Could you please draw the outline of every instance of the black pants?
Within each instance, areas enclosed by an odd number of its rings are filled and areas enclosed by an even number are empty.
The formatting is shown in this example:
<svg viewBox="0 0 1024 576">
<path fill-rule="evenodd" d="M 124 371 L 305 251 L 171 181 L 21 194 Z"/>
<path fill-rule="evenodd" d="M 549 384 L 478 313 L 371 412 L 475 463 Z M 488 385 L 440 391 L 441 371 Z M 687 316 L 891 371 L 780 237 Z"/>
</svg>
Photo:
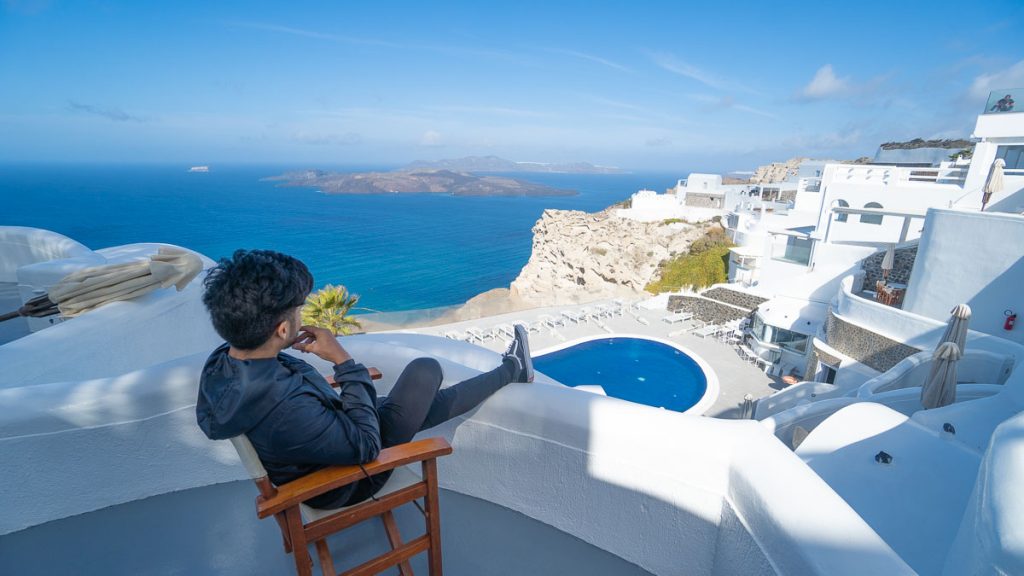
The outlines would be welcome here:
<svg viewBox="0 0 1024 576">
<path fill-rule="evenodd" d="M 480 404 L 495 392 L 511 381 L 513 368 L 506 363 L 492 371 L 481 374 L 441 390 L 442 374 L 440 364 L 433 358 L 418 358 L 409 363 L 397 380 L 388 397 L 378 398 L 377 407 L 379 417 L 382 447 L 386 448 L 409 442 L 420 431 L 437 425 L 465 413 Z M 339 506 L 351 505 L 366 499 L 381 489 L 390 476 L 388 471 L 360 481 L 351 497 Z"/>
</svg>

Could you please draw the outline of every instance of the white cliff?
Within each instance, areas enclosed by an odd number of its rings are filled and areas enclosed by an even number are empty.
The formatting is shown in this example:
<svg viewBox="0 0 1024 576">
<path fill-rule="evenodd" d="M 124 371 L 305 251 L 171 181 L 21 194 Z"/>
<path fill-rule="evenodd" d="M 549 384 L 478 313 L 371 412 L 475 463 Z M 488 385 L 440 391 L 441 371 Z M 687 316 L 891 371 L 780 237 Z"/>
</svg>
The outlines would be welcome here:
<svg viewBox="0 0 1024 576">
<path fill-rule="evenodd" d="M 677 254 L 685 253 L 692 241 L 701 234 L 701 229 L 685 223 L 641 222 L 614 216 L 610 209 L 595 214 L 578 211 L 546 210 L 533 229 L 533 246 L 530 259 L 510 287 L 509 297 L 523 306 L 539 306 L 576 303 L 616 297 L 632 298 L 642 294 L 645 286 L 653 279 L 660 262 Z"/>
</svg>

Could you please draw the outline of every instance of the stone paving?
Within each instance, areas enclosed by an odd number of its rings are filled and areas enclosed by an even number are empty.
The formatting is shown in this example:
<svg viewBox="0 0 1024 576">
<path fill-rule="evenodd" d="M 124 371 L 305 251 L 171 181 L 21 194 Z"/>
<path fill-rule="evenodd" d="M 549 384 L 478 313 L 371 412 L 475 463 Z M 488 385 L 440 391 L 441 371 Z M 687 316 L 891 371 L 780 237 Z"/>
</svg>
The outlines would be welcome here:
<svg viewBox="0 0 1024 576">
<path fill-rule="evenodd" d="M 578 312 L 585 308 L 593 310 L 596 305 L 610 306 L 612 302 L 606 301 L 580 306 L 564 306 L 534 309 L 458 323 L 401 331 L 442 336 L 446 334 L 465 334 L 467 329 L 476 329 L 483 333 L 490 333 L 497 325 L 519 323 L 536 326 L 530 333 L 531 348 L 534 355 L 565 342 L 589 336 L 626 334 L 655 337 L 670 340 L 704 359 L 718 375 L 721 393 L 705 416 L 724 418 L 739 418 L 744 395 L 750 393 L 756 400 L 784 387 L 777 379 L 768 376 L 759 369 L 739 356 L 733 347 L 714 338 L 703 338 L 684 332 L 690 325 L 686 322 L 668 323 L 662 319 L 669 313 L 663 309 L 657 310 L 623 307 L 624 313 L 620 316 L 606 317 L 577 324 L 568 321 L 565 326 L 539 327 L 540 318 L 545 315 L 561 319 L 561 311 Z M 500 352 L 507 346 L 508 336 L 487 339 L 478 345 Z"/>
</svg>

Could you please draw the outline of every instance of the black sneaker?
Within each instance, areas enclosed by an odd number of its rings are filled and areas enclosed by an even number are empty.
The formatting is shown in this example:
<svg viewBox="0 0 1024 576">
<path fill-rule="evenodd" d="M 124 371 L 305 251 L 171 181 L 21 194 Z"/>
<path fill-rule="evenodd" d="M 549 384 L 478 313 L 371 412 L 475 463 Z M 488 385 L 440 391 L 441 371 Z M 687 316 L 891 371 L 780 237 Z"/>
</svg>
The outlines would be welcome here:
<svg viewBox="0 0 1024 576">
<path fill-rule="evenodd" d="M 513 359 L 518 369 L 517 374 L 512 381 L 526 383 L 533 382 L 534 378 L 534 373 L 532 359 L 530 355 L 527 330 L 521 323 L 514 326 L 514 338 L 503 356 Z"/>
</svg>

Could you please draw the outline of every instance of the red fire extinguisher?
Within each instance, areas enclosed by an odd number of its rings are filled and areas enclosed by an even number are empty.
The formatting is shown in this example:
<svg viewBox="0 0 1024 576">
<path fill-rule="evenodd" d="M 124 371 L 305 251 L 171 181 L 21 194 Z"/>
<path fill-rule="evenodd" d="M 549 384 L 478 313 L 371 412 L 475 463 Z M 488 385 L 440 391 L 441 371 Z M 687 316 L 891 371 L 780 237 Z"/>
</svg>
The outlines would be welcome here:
<svg viewBox="0 0 1024 576">
<path fill-rule="evenodd" d="M 1004 323 L 1004 330 L 1008 331 L 1012 331 L 1014 327 L 1017 318 L 1017 314 L 1010 309 L 1004 311 L 1005 316 L 1006 314 L 1006 319 Z"/>
</svg>

